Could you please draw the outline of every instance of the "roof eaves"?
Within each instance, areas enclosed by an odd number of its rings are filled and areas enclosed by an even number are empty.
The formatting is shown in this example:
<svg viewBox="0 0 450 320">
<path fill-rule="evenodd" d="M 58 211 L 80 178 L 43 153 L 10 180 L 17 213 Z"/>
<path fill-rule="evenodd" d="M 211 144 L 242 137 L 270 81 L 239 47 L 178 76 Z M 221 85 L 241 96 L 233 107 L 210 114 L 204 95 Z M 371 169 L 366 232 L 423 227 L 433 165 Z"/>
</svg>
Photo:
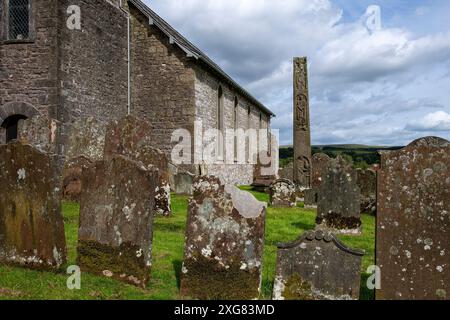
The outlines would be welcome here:
<svg viewBox="0 0 450 320">
<path fill-rule="evenodd" d="M 269 109 L 263 105 L 260 101 L 255 98 L 245 89 L 236 82 L 204 53 L 179 33 L 145 4 L 140 0 L 127 0 L 131 3 L 149 19 L 149 24 L 157 27 L 168 37 L 171 44 L 175 44 L 186 53 L 187 57 L 192 57 L 198 60 L 200 60 L 226 80 L 229 84 L 237 89 L 241 94 L 259 107 L 263 111 L 271 117 L 277 116 Z"/>
</svg>

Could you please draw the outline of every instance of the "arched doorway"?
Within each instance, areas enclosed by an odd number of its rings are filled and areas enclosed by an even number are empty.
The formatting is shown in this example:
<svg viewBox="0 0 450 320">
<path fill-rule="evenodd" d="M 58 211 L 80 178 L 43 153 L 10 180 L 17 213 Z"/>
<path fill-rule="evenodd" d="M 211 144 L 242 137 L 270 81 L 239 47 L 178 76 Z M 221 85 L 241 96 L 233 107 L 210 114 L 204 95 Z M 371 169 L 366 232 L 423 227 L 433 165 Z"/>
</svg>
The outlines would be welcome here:
<svg viewBox="0 0 450 320">
<path fill-rule="evenodd" d="M 33 106 L 27 103 L 23 102 L 10 102 L 0 107 L 0 143 L 7 143 L 12 140 L 17 139 L 18 135 L 18 123 L 20 120 L 27 119 L 39 114 L 38 110 Z"/>
<path fill-rule="evenodd" d="M 5 130 L 6 143 L 7 143 L 18 138 L 18 122 L 21 120 L 27 119 L 28 117 L 23 115 L 17 114 L 19 115 L 14 115 L 10 116 L 3 121 L 2 126 L 6 131 Z"/>
</svg>

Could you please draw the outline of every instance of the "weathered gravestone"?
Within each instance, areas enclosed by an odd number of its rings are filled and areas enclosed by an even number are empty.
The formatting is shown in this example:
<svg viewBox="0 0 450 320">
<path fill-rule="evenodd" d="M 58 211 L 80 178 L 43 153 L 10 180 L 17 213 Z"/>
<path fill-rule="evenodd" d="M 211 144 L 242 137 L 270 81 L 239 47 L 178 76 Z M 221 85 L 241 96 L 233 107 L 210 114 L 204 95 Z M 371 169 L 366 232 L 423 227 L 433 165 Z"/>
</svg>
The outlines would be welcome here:
<svg viewBox="0 0 450 320">
<path fill-rule="evenodd" d="M 323 176 L 327 173 L 329 163 L 331 159 L 328 155 L 322 153 L 318 153 L 313 155 L 312 159 L 311 182 L 311 189 L 305 190 L 305 207 L 309 207 L 313 208 L 317 207 L 318 197 L 318 190 L 323 179 Z"/>
<path fill-rule="evenodd" d="M 330 160 L 326 173 L 322 178 L 322 181 L 318 189 L 318 212 L 316 222 L 319 228 L 324 228 L 334 230 L 341 233 L 347 233 L 356 234 L 361 232 L 360 195 L 360 190 L 357 184 L 357 174 L 350 164 L 345 161 L 342 157 L 339 156 L 335 159 Z"/>
<path fill-rule="evenodd" d="M 174 193 L 178 195 L 192 195 L 193 193 L 193 182 L 195 177 L 196 176 L 188 172 L 179 172 L 174 175 Z"/>
<path fill-rule="evenodd" d="M 288 164 L 283 168 L 279 170 L 279 173 L 280 179 L 284 179 L 288 180 L 293 181 L 294 175 L 293 170 L 293 166 L 294 166 L 293 162 L 291 162 Z"/>
<path fill-rule="evenodd" d="M 61 212 L 61 186 L 56 164 L 56 158 L 43 153 L 31 146 L 18 143 L 12 143 L 0 146 L 0 262 L 3 263 L 39 269 L 57 269 L 66 262 L 66 249 L 63 218 Z"/>
<path fill-rule="evenodd" d="M 79 202 L 81 194 L 82 189 L 81 180 L 83 169 L 86 169 L 94 163 L 89 159 L 84 156 L 81 156 L 76 158 L 66 161 L 63 171 L 63 198 L 67 200 Z"/>
<path fill-rule="evenodd" d="M 270 201 L 269 202 L 272 207 L 296 207 L 296 187 L 293 182 L 283 179 L 279 179 L 274 182 L 270 187 L 269 192 Z"/>
<path fill-rule="evenodd" d="M 145 287 L 149 281 L 152 258 L 152 228 L 154 213 L 154 205 L 155 187 L 158 183 L 158 171 L 153 168 L 145 167 L 142 163 L 133 161 L 122 156 L 115 156 L 106 160 L 97 162 L 92 166 L 82 172 L 82 187 L 78 250 L 78 263 L 82 270 L 109 277 L 141 287 Z"/>
<path fill-rule="evenodd" d="M 127 116 L 119 121 L 114 121 L 108 126 L 105 141 L 105 157 L 110 157 L 116 155 L 123 155 L 133 160 L 140 161 L 146 166 L 155 167 L 159 170 L 159 182 L 156 187 L 155 200 L 155 210 L 157 214 L 167 216 L 171 214 L 171 203 L 169 177 L 169 166 L 167 158 L 163 152 L 150 146 L 154 143 L 152 137 L 150 136 L 151 128 L 149 123 L 131 116 Z"/>
<path fill-rule="evenodd" d="M 375 215 L 376 213 L 376 201 L 377 179 L 377 175 L 375 171 L 370 169 L 365 170 L 361 169 L 357 169 L 357 182 L 359 187 L 361 191 L 361 198 L 360 211 L 363 212 Z"/>
<path fill-rule="evenodd" d="M 376 292 L 377 299 L 402 299 L 450 299 L 450 218 L 449 214 L 450 202 L 450 142 L 440 138 L 428 137 L 415 141 L 402 150 L 382 153 L 381 158 L 381 168 L 378 172 L 378 194 L 377 245 L 376 250 L 377 264 L 381 269 L 381 289 Z"/>
<path fill-rule="evenodd" d="M 265 224 L 266 205 L 258 201 L 249 193 L 240 190 L 233 186 L 223 186 L 218 178 L 210 176 L 202 176 L 196 178 L 194 182 L 194 194 L 189 203 L 184 260 L 181 277 L 181 296 L 202 299 L 241 299 L 246 300 L 258 298 L 260 293 Z"/>
<path fill-rule="evenodd" d="M 349 249 L 330 232 L 316 231 L 308 231 L 297 240 L 291 243 L 278 245 L 277 265 L 273 296 L 274 300 L 344 300 L 359 299 L 361 266 L 362 257 L 365 251 Z"/>
</svg>

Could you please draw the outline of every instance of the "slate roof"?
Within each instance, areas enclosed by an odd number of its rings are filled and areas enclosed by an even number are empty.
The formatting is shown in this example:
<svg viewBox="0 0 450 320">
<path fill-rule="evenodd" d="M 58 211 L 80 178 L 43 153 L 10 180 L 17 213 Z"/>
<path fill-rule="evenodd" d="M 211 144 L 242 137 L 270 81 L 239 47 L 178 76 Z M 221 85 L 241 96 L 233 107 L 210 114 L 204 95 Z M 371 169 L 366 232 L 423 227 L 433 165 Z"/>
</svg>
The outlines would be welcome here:
<svg viewBox="0 0 450 320">
<path fill-rule="evenodd" d="M 169 37 L 170 43 L 176 45 L 185 52 L 187 56 L 195 59 L 203 63 L 218 75 L 226 82 L 237 90 L 242 95 L 262 110 L 262 111 L 270 116 L 275 116 L 275 114 L 254 97 L 234 80 L 203 52 L 184 37 L 140 0 L 128 0 L 128 2 L 135 6 L 141 13 L 148 17 L 149 21 L 149 24 L 154 25 L 160 29 L 165 34 Z"/>
</svg>

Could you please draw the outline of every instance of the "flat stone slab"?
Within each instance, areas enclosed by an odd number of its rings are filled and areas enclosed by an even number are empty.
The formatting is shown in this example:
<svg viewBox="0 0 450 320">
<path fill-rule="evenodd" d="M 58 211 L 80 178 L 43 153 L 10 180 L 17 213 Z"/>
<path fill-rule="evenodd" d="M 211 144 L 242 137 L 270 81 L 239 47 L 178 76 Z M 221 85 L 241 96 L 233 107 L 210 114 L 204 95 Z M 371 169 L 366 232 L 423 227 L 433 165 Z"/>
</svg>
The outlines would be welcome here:
<svg viewBox="0 0 450 320">
<path fill-rule="evenodd" d="M 274 300 L 355 300 L 359 299 L 361 271 L 361 261 L 365 251 L 349 249 L 330 232 L 316 231 L 308 231 L 295 241 L 291 243 L 278 245 L 277 265 L 273 296 Z"/>
<path fill-rule="evenodd" d="M 351 164 L 347 163 L 342 157 L 339 156 L 335 159 L 330 160 L 325 174 L 322 178 L 318 191 L 317 217 L 316 221 L 318 228 L 328 229 L 340 233 L 357 234 L 361 232 L 360 195 L 360 190 L 357 184 L 357 174 L 356 170 L 352 168 Z"/>
<path fill-rule="evenodd" d="M 269 198 L 270 198 L 269 202 L 270 206 L 275 207 L 283 207 L 288 208 L 295 207 L 297 198 L 296 187 L 293 182 L 285 179 L 279 179 L 274 182 L 270 187 L 269 192 Z"/>
<path fill-rule="evenodd" d="M 245 300 L 256 299 L 260 296 L 261 285 L 265 222 L 266 204 L 258 201 L 250 193 L 242 191 L 233 186 L 226 186 L 220 183 L 220 179 L 210 176 L 202 176 L 194 179 L 194 194 L 189 203 L 185 250 L 181 279 L 181 296 L 190 298 L 210 300 Z"/>
<path fill-rule="evenodd" d="M 450 300 L 450 143 L 446 140 L 432 137 L 428 137 L 415 141 L 405 148 L 397 151 L 383 152 L 381 158 L 381 167 L 378 173 L 377 245 L 376 249 L 377 263 L 381 270 L 381 289 L 376 291 L 376 298 L 382 300 L 427 300 Z"/>
<path fill-rule="evenodd" d="M 57 169 L 56 158 L 43 153 L 31 146 L 18 143 L 12 143 L 0 146 L 0 263 L 16 265 L 34 269 L 50 270 L 60 268 L 66 261 L 66 249 L 63 217 L 61 211 L 61 185 Z"/>
<path fill-rule="evenodd" d="M 159 183 L 156 187 L 155 204 L 155 210 L 157 214 L 167 216 L 171 214 L 170 177 L 168 160 L 165 154 L 158 149 L 152 147 L 153 141 L 150 124 L 147 122 L 132 116 L 128 116 L 118 121 L 114 121 L 108 125 L 105 141 L 105 148 L 104 153 L 106 158 L 116 155 L 123 155 L 133 160 L 142 162 L 145 166 L 156 167 L 159 171 Z"/>
<path fill-rule="evenodd" d="M 112 278 L 141 287 L 146 287 L 150 278 L 150 271 L 152 263 L 152 247 L 155 187 L 158 183 L 158 174 L 157 169 L 146 167 L 141 163 L 133 161 L 121 156 L 114 156 L 107 160 L 97 162 L 92 166 L 83 171 L 82 180 L 83 189 L 81 197 L 78 251 L 78 263 L 82 270 L 88 272 Z"/>
</svg>

